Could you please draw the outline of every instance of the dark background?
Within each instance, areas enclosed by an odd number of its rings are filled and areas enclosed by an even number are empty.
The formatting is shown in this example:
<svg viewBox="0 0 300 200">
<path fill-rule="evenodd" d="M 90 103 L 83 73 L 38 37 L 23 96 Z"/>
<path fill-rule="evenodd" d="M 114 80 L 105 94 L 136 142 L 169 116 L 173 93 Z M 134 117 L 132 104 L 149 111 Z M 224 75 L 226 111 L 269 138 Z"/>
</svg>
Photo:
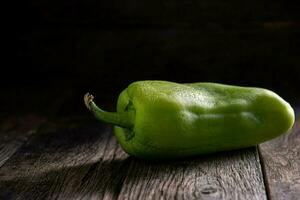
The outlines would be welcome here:
<svg viewBox="0 0 300 200">
<path fill-rule="evenodd" d="M 40 113 L 56 117 L 88 114 L 84 107 L 82 97 L 87 91 L 95 94 L 97 103 L 108 110 L 114 110 L 118 94 L 130 83 L 137 80 L 157 79 L 181 82 L 198 82 L 207 81 L 248 86 L 264 87 L 275 91 L 295 106 L 299 105 L 300 53 L 300 2 L 279 0 L 280 1 L 262 0 L 258 1 L 218 0 L 184 0 L 145 1 L 137 0 L 117 1 L 81 0 L 62 0 L 44 1 L 32 0 L 28 2 L 18 3 L 10 14 L 9 34 L 13 37 L 8 42 L 9 62 L 2 67 L 1 91 L 1 115 L 25 113 Z"/>
</svg>

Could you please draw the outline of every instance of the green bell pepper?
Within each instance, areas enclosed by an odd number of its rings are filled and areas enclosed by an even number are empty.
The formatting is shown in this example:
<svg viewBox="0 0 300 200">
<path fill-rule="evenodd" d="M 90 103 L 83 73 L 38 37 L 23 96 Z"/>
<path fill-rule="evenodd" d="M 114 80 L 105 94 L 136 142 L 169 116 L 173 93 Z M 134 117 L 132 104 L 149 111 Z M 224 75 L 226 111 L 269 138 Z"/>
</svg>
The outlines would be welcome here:
<svg viewBox="0 0 300 200">
<path fill-rule="evenodd" d="M 101 109 L 93 102 L 93 96 L 87 93 L 84 99 L 87 107 L 95 116 L 99 120 L 110 123 L 115 125 L 115 135 L 124 151 L 133 156 L 150 159 L 165 158 L 176 158 L 242 148 L 252 146 L 268 140 L 287 132 L 293 126 L 294 120 L 294 112 L 291 106 L 279 96 L 270 90 L 260 88 L 232 86 L 228 85 L 213 83 L 196 83 L 182 84 L 164 81 L 138 81 L 129 85 L 119 96 L 117 104 L 117 112 L 108 112 Z"/>
</svg>

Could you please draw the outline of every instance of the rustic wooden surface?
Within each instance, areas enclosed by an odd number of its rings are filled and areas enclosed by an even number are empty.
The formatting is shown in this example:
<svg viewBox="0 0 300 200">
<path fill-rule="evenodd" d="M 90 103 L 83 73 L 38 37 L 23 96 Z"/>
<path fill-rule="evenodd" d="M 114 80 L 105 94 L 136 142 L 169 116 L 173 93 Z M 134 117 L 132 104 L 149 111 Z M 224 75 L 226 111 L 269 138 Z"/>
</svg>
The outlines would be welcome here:
<svg viewBox="0 0 300 200">
<path fill-rule="evenodd" d="M 135 160 L 131 162 L 121 190 L 119 195 L 120 199 L 267 199 L 257 153 L 255 147 L 243 150 L 217 154 L 195 158 L 183 161 L 179 161 L 167 163 L 154 163 Z"/>
<path fill-rule="evenodd" d="M 297 109 L 297 119 L 291 133 L 262 144 L 258 148 L 254 147 L 240 150 L 220 153 L 179 160 L 161 162 L 157 161 L 145 161 L 133 158 L 124 153 L 113 135 L 112 127 L 96 121 L 91 117 L 68 117 L 63 119 L 45 118 L 40 115 L 27 115 L 1 118 L 0 131 L 0 199 L 268 199 L 277 200 L 298 199 L 300 190 L 299 149 L 300 144 L 299 135 L 300 126 L 299 109 Z M 62 112 L 59 105 L 51 112 L 58 114 L 67 114 L 68 110 Z M 62 104 L 59 100 L 56 105 Z"/>
<path fill-rule="evenodd" d="M 51 122 L 44 123 L 34 135 L 7 160 L 0 170 L 0 198 L 5 199 L 64 199 L 68 198 L 75 199 L 204 199 L 267 199 L 260 166 L 259 157 L 255 147 L 238 151 L 227 152 L 177 161 L 162 162 L 152 162 L 135 159 L 124 153 L 112 135 L 112 130 L 110 126 L 105 126 L 99 123 L 91 123 L 81 119 L 69 121 Z"/>
<path fill-rule="evenodd" d="M 7 159 L 9 159 L 22 144 L 26 142 L 29 137 L 34 133 L 39 126 L 43 123 L 44 119 L 40 117 L 33 115 L 26 115 L 28 116 L 18 117 L 9 117 L 2 121 L 0 125 L 0 167 L 4 164 Z"/>
<path fill-rule="evenodd" d="M 278 199 L 282 200 L 291 199 L 296 200 L 300 199 L 300 122 L 299 118 L 300 110 L 298 109 L 296 113 L 297 116 L 297 120 L 293 129 L 288 135 L 284 135 L 280 137 L 262 144 L 259 147 L 263 163 L 263 167 L 265 175 L 265 180 L 267 184 L 267 190 L 271 199 Z"/>
<path fill-rule="evenodd" d="M 152 79 L 159 79 L 183 82 L 213 81 L 233 84 L 266 87 L 298 103 L 299 93 L 297 86 L 300 80 L 299 72 L 300 32 L 300 2 L 266 0 L 241 2 L 237 0 L 198 1 L 194 0 L 182 1 L 175 0 L 162 2 L 129 0 L 124 2 L 87 0 L 61 1 L 43 1 L 31 0 L 29 4 L 20 2 L 10 16 L 14 40 L 9 41 L 14 57 L 8 59 L 7 71 L 0 80 L 1 86 L 9 84 L 0 99 L 0 117 L 5 113 L 38 113 L 42 115 L 12 117 L 0 122 L 0 199 L 199 199 L 295 199 L 299 196 L 299 118 L 292 134 L 261 145 L 258 150 L 253 148 L 163 163 L 142 161 L 130 157 L 123 152 L 113 136 L 111 127 L 85 118 L 74 118 L 73 113 L 82 116 L 88 114 L 79 99 L 88 90 L 102 97 L 96 100 L 106 108 L 114 108 L 115 103 L 110 100 L 115 99 L 124 86 L 135 80 Z M 53 118 L 60 117 L 69 120 L 44 120 L 43 114 Z M 13 92 L 10 91 L 12 86 L 16 86 Z"/>
<path fill-rule="evenodd" d="M 95 195 L 99 199 L 106 197 L 113 197 L 115 192 L 119 190 L 119 184 L 125 174 L 126 168 L 126 161 L 127 155 L 121 151 L 115 140 L 111 139 L 112 137 L 110 128 L 99 126 L 90 126 L 87 128 L 72 128 L 72 125 L 65 127 L 65 121 L 59 124 L 48 124 L 41 128 L 40 132 L 32 137 L 29 142 L 22 146 L 0 170 L 1 184 L 1 196 L 5 199 L 13 199 L 17 198 L 24 199 L 41 199 L 48 198 L 52 199 L 79 198 L 84 198 L 89 199 Z"/>
</svg>

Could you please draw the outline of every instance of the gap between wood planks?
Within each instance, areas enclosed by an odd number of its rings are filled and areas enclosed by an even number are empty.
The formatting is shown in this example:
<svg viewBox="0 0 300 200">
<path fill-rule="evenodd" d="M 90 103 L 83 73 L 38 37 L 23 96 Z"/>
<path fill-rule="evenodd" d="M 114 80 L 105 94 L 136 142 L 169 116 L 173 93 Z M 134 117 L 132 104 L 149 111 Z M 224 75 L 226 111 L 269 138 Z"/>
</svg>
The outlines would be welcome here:
<svg viewBox="0 0 300 200">
<path fill-rule="evenodd" d="M 259 147 L 260 146 L 257 146 L 257 150 L 258 154 L 261 167 L 262 177 L 263 175 L 263 180 L 266 192 L 266 196 L 268 200 L 271 200 L 270 195 L 270 190 L 268 181 L 266 173 L 266 169 L 265 164 L 263 158 L 262 154 L 261 156 L 261 151 Z"/>
</svg>

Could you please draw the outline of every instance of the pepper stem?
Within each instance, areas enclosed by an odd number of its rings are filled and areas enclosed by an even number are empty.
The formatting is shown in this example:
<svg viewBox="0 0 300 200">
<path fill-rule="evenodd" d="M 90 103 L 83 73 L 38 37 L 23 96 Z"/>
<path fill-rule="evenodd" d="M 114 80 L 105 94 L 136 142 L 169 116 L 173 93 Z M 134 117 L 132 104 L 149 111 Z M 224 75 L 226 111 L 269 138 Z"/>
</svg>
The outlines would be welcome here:
<svg viewBox="0 0 300 200">
<path fill-rule="evenodd" d="M 103 110 L 96 105 L 93 100 L 94 98 L 94 96 L 88 93 L 86 93 L 84 97 L 84 101 L 86 106 L 94 115 L 97 119 L 102 121 L 116 125 L 121 127 L 128 128 L 132 128 L 134 124 L 134 113 L 132 112 L 124 112 L 120 113 L 116 112 L 108 112 Z"/>
</svg>

